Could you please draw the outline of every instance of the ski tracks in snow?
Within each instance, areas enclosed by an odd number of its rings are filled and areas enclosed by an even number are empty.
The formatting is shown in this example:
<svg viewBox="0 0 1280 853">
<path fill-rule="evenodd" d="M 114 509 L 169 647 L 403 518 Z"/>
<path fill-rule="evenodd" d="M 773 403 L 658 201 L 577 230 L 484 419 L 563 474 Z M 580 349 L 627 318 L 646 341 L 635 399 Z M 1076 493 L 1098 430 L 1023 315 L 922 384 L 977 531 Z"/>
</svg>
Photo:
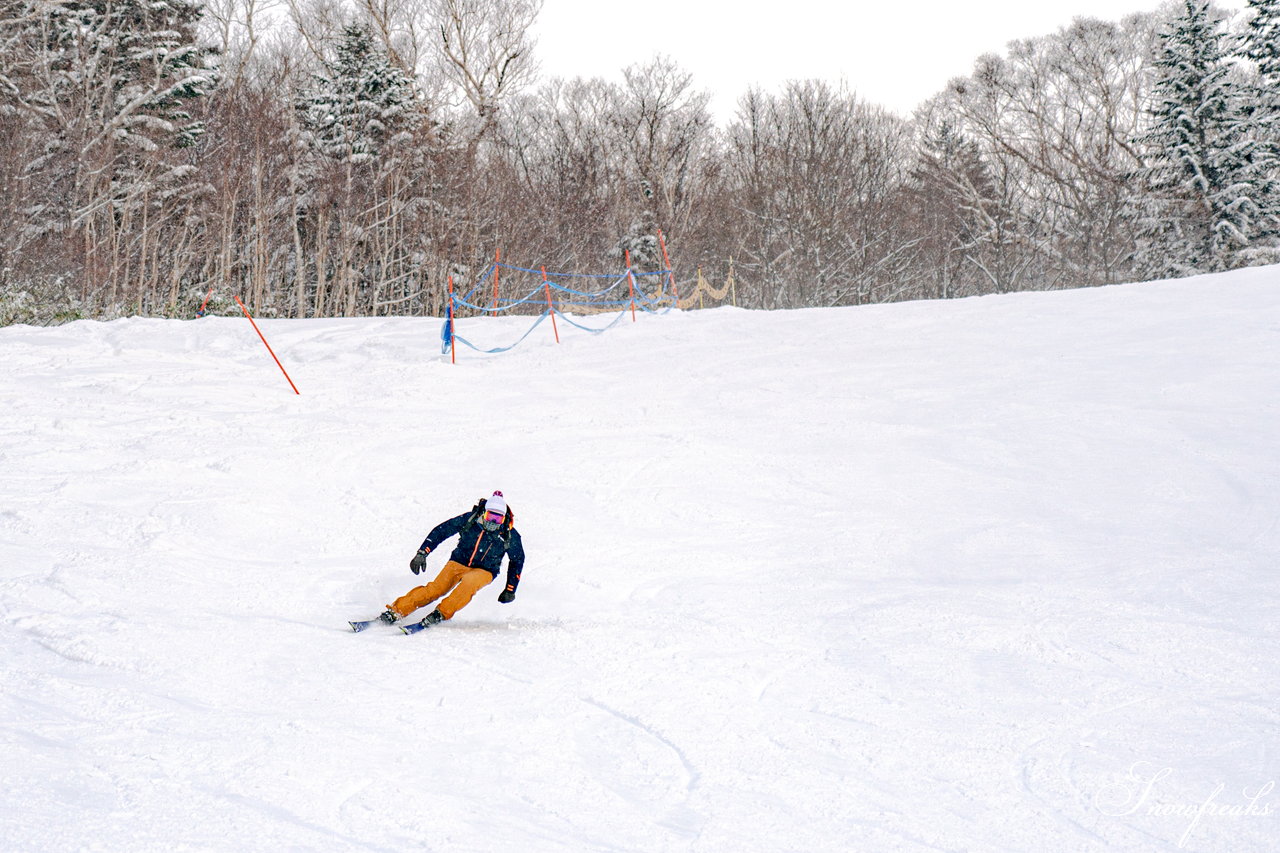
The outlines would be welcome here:
<svg viewBox="0 0 1280 853">
<path fill-rule="evenodd" d="M 1213 280 L 827 311 L 678 313 L 586 338 L 448 365 L 438 354 L 439 320 L 264 321 L 264 330 L 303 392 L 291 393 L 242 318 L 73 324 L 55 329 L 0 328 L 0 383 L 0 638 L 6 843 L 15 849 L 371 849 L 597 851 L 977 851 L 1177 849 L 1187 823 L 1179 817 L 1098 807 L 1123 798 L 1131 767 L 1166 768 L 1154 804 L 1195 807 L 1222 781 L 1228 806 L 1276 776 L 1277 534 L 1275 268 Z M 416 636 L 340 630 L 418 583 L 404 565 L 427 529 L 497 487 L 512 499 L 529 558 L 517 603 L 504 608 L 489 587 L 452 623 Z M 1276 815 L 1202 820 L 1185 847 L 1215 853 L 1271 853 Z M 524 320 L 486 324 L 496 340 Z"/>
<path fill-rule="evenodd" d="M 621 769 L 622 773 L 610 773 L 602 777 L 604 784 L 631 802 L 641 811 L 660 814 L 657 823 L 687 838 L 691 844 L 696 842 L 707 819 L 690 805 L 701 778 L 701 772 L 692 765 L 684 751 L 672 740 L 641 720 L 590 697 L 582 697 L 583 702 L 600 710 L 666 750 L 677 760 L 683 773 L 683 785 L 672 784 L 670 771 L 661 767 L 662 762 L 636 757 L 647 751 L 622 733 L 591 729 L 589 735 L 580 736 L 580 747 L 592 761 L 598 760 L 600 748 L 607 744 L 609 748 L 622 750 L 620 759 L 594 765 Z M 646 770 L 646 775 L 636 778 L 624 771 L 629 763 L 634 771 L 637 764 Z"/>
</svg>

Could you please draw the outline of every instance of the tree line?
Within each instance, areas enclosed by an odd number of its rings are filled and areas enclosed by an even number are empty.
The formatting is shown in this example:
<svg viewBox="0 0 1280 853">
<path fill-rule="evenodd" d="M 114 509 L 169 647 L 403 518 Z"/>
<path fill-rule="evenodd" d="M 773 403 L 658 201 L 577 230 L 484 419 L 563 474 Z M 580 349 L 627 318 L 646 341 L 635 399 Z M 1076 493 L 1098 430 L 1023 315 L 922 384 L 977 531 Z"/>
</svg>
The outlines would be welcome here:
<svg viewBox="0 0 1280 853">
<path fill-rule="evenodd" d="M 347 7 L 320 0 L 0 0 L 0 324 L 128 315 L 191 316 L 208 296 L 217 311 L 238 294 L 259 314 L 296 317 L 442 313 L 448 278 L 469 283 L 495 258 L 571 271 L 662 269 L 661 230 L 679 277 L 722 280 L 733 264 L 739 305 L 764 308 L 841 305 L 1097 285 L 1280 261 L 1280 0 L 1251 0 L 1237 23 L 1200 0 L 1186 0 L 1115 22 L 1083 18 L 1053 34 L 1011 43 L 903 118 L 822 80 L 793 81 L 777 91 L 747 90 L 728 124 L 717 125 L 692 77 L 664 56 L 626 69 L 621 79 L 538 80 L 532 31 L 542 0 L 361 0 Z"/>
</svg>

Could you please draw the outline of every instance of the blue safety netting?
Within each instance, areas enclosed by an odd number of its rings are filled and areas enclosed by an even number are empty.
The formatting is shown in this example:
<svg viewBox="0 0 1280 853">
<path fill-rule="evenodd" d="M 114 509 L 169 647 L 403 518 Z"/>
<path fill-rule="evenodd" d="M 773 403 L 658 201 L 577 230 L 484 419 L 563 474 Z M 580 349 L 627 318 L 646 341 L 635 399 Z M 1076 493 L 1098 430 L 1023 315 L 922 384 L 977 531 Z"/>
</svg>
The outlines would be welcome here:
<svg viewBox="0 0 1280 853">
<path fill-rule="evenodd" d="M 447 353 L 453 344 L 461 344 L 480 353 L 495 354 L 509 351 L 520 345 L 545 320 L 553 314 L 573 327 L 595 335 L 611 329 L 633 309 L 652 314 L 663 314 L 675 307 L 673 298 L 662 291 L 671 270 L 647 272 L 624 271 L 620 274 L 553 273 L 494 262 L 480 275 L 471 289 L 461 296 L 452 294 L 441 333 L 442 353 Z M 498 315 L 526 305 L 545 305 L 538 315 L 530 315 L 532 323 L 517 340 L 506 346 L 483 348 L 458 334 L 456 311 L 461 307 L 482 314 Z M 476 294 L 482 291 L 498 270 L 507 270 L 539 276 L 537 282 L 527 294 L 518 298 L 500 298 L 488 304 L 478 304 Z M 585 308 L 588 313 L 604 313 L 616 308 L 618 312 L 605 326 L 595 327 L 576 321 L 560 309 L 567 306 Z M 587 289 L 583 286 L 572 287 L 560 281 L 567 279 L 612 282 L 600 289 Z M 547 306 L 548 287 L 553 295 Z"/>
</svg>

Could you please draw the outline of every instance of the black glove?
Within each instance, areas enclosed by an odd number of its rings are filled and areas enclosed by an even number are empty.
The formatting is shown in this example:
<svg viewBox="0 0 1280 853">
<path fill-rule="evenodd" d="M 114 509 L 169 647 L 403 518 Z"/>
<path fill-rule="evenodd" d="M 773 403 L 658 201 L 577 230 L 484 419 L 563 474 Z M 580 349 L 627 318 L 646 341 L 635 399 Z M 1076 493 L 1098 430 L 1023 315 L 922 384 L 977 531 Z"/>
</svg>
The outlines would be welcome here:
<svg viewBox="0 0 1280 853">
<path fill-rule="evenodd" d="M 416 575 L 420 573 L 425 567 L 426 559 L 430 549 L 420 549 L 411 560 L 410 565 L 411 571 Z"/>
<path fill-rule="evenodd" d="M 515 594 L 514 590 L 507 588 L 499 596 L 498 601 L 504 604 L 514 602 Z"/>
</svg>

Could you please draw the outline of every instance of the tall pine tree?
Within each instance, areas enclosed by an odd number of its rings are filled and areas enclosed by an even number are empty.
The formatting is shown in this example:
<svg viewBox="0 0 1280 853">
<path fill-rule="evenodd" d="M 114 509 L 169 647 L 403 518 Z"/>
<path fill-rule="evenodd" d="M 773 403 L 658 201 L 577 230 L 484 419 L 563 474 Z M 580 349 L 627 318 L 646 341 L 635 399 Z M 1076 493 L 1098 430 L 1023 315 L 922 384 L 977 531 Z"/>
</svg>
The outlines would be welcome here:
<svg viewBox="0 0 1280 853">
<path fill-rule="evenodd" d="M 138 241 L 155 243 L 154 223 L 178 218 L 174 210 L 196 185 L 188 151 L 205 130 L 190 106 L 209 93 L 217 81 L 211 49 L 200 44 L 196 32 L 203 7 L 193 0 L 5 0 L 0 7 L 0 29 L 4 36 L 0 59 L 0 115 L 13 116 L 38 143 L 39 155 L 23 164 L 18 179 L 27 188 L 24 221 L 15 225 L 33 239 L 44 239 L 64 257 L 64 269 L 83 266 L 84 291 L 107 289 L 106 301 L 113 301 L 130 271 L 129 262 L 142 251 Z"/>
<path fill-rule="evenodd" d="M 1260 260 L 1275 261 L 1280 253 L 1280 0 L 1249 0 L 1248 9 L 1252 14 L 1242 38 L 1239 55 L 1250 63 L 1254 73 L 1249 90 L 1249 101 L 1247 109 L 1251 124 L 1250 132 L 1256 140 L 1253 156 L 1254 171 L 1260 187 L 1259 196 L 1258 237 L 1271 243 L 1259 252 Z"/>
<path fill-rule="evenodd" d="M 141 150 L 190 146 L 203 131 L 185 105 L 208 93 L 217 79 L 211 60 L 213 50 L 198 43 L 196 31 L 202 12 L 202 4 L 188 0 L 67 0 L 53 4 L 36 0 L 11 0 L 2 7 L 15 36 L 0 66 L 9 85 L 9 93 L 23 110 L 77 142 L 90 144 L 107 141 Z"/>
<path fill-rule="evenodd" d="M 313 86 L 303 94 L 297 105 L 302 125 L 316 148 L 331 158 L 357 163 L 374 160 L 384 147 L 411 124 L 414 106 L 414 84 L 390 59 L 376 43 L 370 30 L 363 25 L 351 24 L 344 27 L 332 60 L 325 62 L 323 71 L 314 77 Z"/>
<path fill-rule="evenodd" d="M 1240 53 L 1242 57 L 1254 63 L 1257 74 L 1256 86 L 1262 107 L 1273 115 L 1280 111 L 1280 0 L 1249 0 L 1247 7 L 1251 15 L 1246 28 Z"/>
<path fill-rule="evenodd" d="M 1179 13 L 1161 35 L 1161 47 L 1153 65 L 1156 76 L 1150 108 L 1152 128 L 1140 141 L 1147 152 L 1147 166 L 1139 172 L 1147 193 L 1140 203 L 1137 266 L 1151 277 L 1176 276 L 1224 270 L 1246 262 L 1243 254 L 1257 236 L 1259 186 L 1254 172 L 1256 140 L 1249 135 L 1245 99 L 1232 82 L 1225 36 L 1206 0 L 1185 0 Z"/>
</svg>

